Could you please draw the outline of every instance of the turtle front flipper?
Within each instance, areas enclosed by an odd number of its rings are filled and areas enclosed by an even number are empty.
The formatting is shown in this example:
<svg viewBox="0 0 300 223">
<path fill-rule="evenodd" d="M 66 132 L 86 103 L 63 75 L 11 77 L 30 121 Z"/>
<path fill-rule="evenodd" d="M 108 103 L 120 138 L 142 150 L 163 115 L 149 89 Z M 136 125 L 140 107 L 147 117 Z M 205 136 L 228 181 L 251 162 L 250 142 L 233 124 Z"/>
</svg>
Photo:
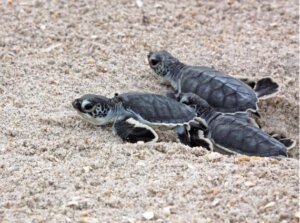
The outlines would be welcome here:
<svg viewBox="0 0 300 223">
<path fill-rule="evenodd" d="M 193 147 L 199 147 L 199 146 L 211 151 L 213 151 L 213 145 L 210 139 L 209 138 L 205 138 L 204 135 L 203 131 L 193 128 L 191 128 L 190 132 L 189 130 L 190 136 L 190 146 Z"/>
<path fill-rule="evenodd" d="M 188 131 L 186 126 L 177 126 L 176 128 L 176 132 L 179 139 L 181 143 L 186 145 L 190 145 L 190 141 Z"/>
<path fill-rule="evenodd" d="M 189 145 L 192 147 L 196 147 L 200 146 L 207 149 L 212 151 L 213 149 L 213 145 L 208 135 L 209 135 L 209 131 L 207 127 L 207 126 L 200 122 L 191 122 L 190 125 L 189 133 L 190 139 Z"/>
<path fill-rule="evenodd" d="M 120 121 L 117 121 L 114 126 L 114 129 L 119 136 L 125 141 L 133 143 L 135 143 L 139 141 L 146 142 L 155 142 L 158 140 L 158 136 L 156 132 L 149 126 L 142 123 L 132 118 L 128 118 Z"/>
</svg>

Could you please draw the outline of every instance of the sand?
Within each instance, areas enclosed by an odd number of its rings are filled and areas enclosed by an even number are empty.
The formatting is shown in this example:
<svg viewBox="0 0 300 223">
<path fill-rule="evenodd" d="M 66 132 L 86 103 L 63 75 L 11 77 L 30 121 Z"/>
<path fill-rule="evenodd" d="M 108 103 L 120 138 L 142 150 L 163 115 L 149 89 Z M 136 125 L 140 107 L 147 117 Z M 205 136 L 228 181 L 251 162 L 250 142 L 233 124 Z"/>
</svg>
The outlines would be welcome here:
<svg viewBox="0 0 300 223">
<path fill-rule="evenodd" d="M 299 64 L 298 1 L 227 1 L 185 1 L 173 0 L 168 2 L 123 0 L 83 1 L 31 1 L 3 0 L 0 4 L 0 181 L 0 222 L 139 222 L 143 221 L 158 222 L 297 222 L 299 217 L 298 139 L 299 129 L 299 90 L 298 86 Z M 212 66 L 232 75 L 256 78 L 270 76 L 281 84 L 281 91 L 276 97 L 260 102 L 261 124 L 266 131 L 274 131 L 295 139 L 298 145 L 290 153 L 291 158 L 279 160 L 269 158 L 251 159 L 241 156 L 226 156 L 209 152 L 201 148 L 190 148 L 178 143 L 172 131 L 160 132 L 160 142 L 155 144 L 126 144 L 112 134 L 111 126 L 96 128 L 82 121 L 71 107 L 71 100 L 86 93 L 95 93 L 111 96 L 116 92 L 141 91 L 164 93 L 166 88 L 148 67 L 146 56 L 149 50 L 166 49 L 188 64 Z"/>
</svg>

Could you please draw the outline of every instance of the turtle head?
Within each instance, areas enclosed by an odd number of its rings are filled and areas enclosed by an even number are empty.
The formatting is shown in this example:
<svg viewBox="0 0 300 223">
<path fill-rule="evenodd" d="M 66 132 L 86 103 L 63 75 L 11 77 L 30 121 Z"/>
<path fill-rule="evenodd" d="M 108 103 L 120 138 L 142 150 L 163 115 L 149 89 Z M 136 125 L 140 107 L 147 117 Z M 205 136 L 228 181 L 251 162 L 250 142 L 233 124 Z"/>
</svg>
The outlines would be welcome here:
<svg viewBox="0 0 300 223">
<path fill-rule="evenodd" d="M 177 100 L 195 109 L 197 112 L 202 113 L 205 111 L 211 110 L 212 108 L 204 99 L 193 93 L 181 93 L 177 95 Z"/>
<path fill-rule="evenodd" d="M 161 50 L 163 51 L 150 52 L 148 55 L 148 61 L 150 66 L 154 71 L 157 75 L 164 77 L 166 75 L 167 75 L 171 68 L 173 64 L 179 63 L 179 60 L 174 57 L 169 53 L 167 51 Z"/>
<path fill-rule="evenodd" d="M 113 104 L 109 98 L 103 96 L 90 94 L 86 94 L 79 98 L 75 99 L 72 103 L 72 105 L 83 119 L 94 125 L 104 125 L 110 122 L 112 118 L 113 114 Z"/>
</svg>

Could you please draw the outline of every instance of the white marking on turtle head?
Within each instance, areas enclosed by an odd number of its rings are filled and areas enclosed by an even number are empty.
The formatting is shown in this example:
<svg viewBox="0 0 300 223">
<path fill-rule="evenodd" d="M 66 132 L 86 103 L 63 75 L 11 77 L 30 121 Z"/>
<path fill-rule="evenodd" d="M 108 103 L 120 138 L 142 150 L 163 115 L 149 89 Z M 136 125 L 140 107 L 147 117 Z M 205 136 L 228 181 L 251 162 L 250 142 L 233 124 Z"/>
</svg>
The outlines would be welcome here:
<svg viewBox="0 0 300 223">
<path fill-rule="evenodd" d="M 102 100 L 92 100 L 96 98 L 94 97 L 95 98 L 89 97 L 91 98 L 83 98 L 77 99 L 73 102 L 73 106 L 81 117 L 86 121 L 94 125 L 104 125 L 108 123 L 112 122 L 112 119 L 115 118 L 115 113 L 112 107 L 106 101 Z"/>
<path fill-rule="evenodd" d="M 94 116 L 90 113 L 86 113 L 78 111 L 77 111 L 80 116 L 86 121 L 94 125 L 100 126 L 101 125 L 105 125 L 112 122 L 114 117 L 114 116 L 112 112 L 113 111 L 109 111 L 107 115 L 103 117 L 95 116 Z"/>
</svg>

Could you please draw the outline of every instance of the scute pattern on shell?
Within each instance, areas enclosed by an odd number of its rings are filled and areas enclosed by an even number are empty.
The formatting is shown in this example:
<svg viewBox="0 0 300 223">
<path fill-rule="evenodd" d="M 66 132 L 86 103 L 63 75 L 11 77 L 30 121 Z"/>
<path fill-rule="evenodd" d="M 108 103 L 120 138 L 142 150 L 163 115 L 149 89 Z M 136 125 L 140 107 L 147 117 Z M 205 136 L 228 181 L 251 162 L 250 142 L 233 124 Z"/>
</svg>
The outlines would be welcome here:
<svg viewBox="0 0 300 223">
<path fill-rule="evenodd" d="M 148 93 L 127 93 L 118 96 L 122 99 L 122 103 L 126 110 L 131 110 L 133 111 L 147 121 L 155 123 L 178 124 L 186 123 L 192 120 L 196 116 L 195 111 L 187 106 L 174 100 L 161 95 L 152 94 Z"/>
<path fill-rule="evenodd" d="M 258 100 L 254 91 L 247 85 L 241 81 L 233 78 L 219 71 L 206 67 L 185 66 L 181 71 L 181 92 L 192 92 L 200 96 L 204 99 L 213 107 L 218 111 L 223 112 L 229 112 L 244 111 L 248 109 L 256 110 L 257 106 L 256 104 Z"/>
<path fill-rule="evenodd" d="M 281 155 L 286 156 L 287 152 L 286 147 L 280 142 L 273 138 L 268 134 L 246 122 L 242 122 L 236 118 L 232 116 L 220 115 L 209 124 L 209 129 L 211 136 L 215 143 L 230 150 L 234 152 L 243 154 L 248 155 L 271 156 L 276 156 Z"/>
</svg>

